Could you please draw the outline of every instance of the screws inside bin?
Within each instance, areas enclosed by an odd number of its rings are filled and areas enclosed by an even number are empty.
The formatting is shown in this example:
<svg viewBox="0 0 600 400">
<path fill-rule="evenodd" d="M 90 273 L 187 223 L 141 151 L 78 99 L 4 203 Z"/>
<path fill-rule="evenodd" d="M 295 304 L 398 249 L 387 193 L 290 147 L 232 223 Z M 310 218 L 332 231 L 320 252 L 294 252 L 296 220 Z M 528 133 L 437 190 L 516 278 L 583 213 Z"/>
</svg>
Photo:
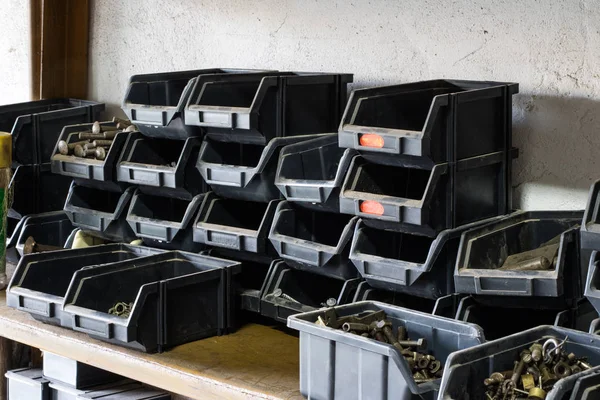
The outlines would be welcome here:
<svg viewBox="0 0 600 400">
<path fill-rule="evenodd" d="M 428 382 L 440 378 L 443 371 L 442 363 L 432 355 L 426 353 L 427 342 L 423 337 L 416 340 L 407 339 L 409 333 L 403 325 L 396 328 L 395 335 L 392 321 L 388 319 L 383 311 L 374 311 L 369 313 L 338 317 L 333 308 L 325 311 L 324 315 L 318 317 L 315 323 L 337 329 L 381 342 L 390 344 L 395 347 L 407 362 L 417 384 Z"/>
<path fill-rule="evenodd" d="M 115 118 L 112 121 L 117 123 L 117 130 L 113 127 L 102 126 L 98 121 L 94 122 L 90 131 L 79 132 L 77 136 L 77 141 L 69 143 L 63 140 L 59 141 L 57 148 L 59 153 L 63 155 L 70 155 L 79 158 L 90 158 L 98 160 L 104 160 L 111 146 L 116 135 L 123 131 L 131 132 L 138 129 L 128 121 Z"/>
<path fill-rule="evenodd" d="M 514 363 L 512 371 L 495 372 L 483 381 L 483 385 L 487 388 L 486 399 L 491 400 L 500 400 L 509 399 L 513 400 L 526 399 L 544 400 L 557 382 L 561 379 L 592 368 L 585 357 L 579 357 L 573 353 L 567 353 L 563 347 L 569 338 L 562 340 L 555 338 L 546 338 L 541 342 L 532 344 L 529 348 L 522 349 Z"/>
</svg>

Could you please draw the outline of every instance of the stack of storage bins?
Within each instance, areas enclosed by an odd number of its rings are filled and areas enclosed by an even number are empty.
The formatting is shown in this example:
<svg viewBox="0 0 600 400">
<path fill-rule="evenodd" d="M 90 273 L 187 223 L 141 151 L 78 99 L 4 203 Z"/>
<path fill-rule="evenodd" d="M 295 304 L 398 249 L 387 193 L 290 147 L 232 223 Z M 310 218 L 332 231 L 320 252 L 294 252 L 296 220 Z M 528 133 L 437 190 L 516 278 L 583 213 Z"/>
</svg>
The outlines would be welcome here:
<svg viewBox="0 0 600 400">
<path fill-rule="evenodd" d="M 50 170 L 50 158 L 55 144 L 64 125 L 93 122 L 104 108 L 104 104 L 74 99 L 51 99 L 38 101 L 0 106 L 0 131 L 10 132 L 13 140 L 13 177 L 9 185 L 12 196 L 12 208 L 8 211 L 7 249 L 7 259 L 12 262 L 18 262 L 19 255 L 15 250 L 26 216 L 54 211 L 62 210 L 70 182 L 70 180 L 61 176 L 53 175 Z M 44 234 L 52 230 L 37 228 L 36 238 L 39 242 L 51 245 L 62 245 L 61 241 Z"/>
</svg>

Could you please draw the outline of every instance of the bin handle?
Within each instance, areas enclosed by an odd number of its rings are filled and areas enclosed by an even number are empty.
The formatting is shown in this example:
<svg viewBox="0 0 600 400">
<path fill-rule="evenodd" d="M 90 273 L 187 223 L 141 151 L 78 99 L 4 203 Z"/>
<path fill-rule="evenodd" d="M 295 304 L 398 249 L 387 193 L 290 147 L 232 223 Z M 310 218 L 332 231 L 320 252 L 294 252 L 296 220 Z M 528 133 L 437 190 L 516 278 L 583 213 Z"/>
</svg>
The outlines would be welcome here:
<svg viewBox="0 0 600 400">
<path fill-rule="evenodd" d="M 206 244 L 211 245 L 218 247 L 223 247 L 237 250 L 241 250 L 241 236 L 233 233 L 218 232 L 210 230 L 206 230 L 206 238 L 205 240 Z M 213 240 L 213 236 L 215 236 L 218 238 L 230 238 L 234 239 L 231 242 L 226 240 Z"/>
<path fill-rule="evenodd" d="M 198 126 L 216 127 L 233 129 L 234 121 L 234 116 L 237 116 L 237 113 L 227 112 L 207 111 L 201 110 L 203 111 L 198 111 Z M 205 122 L 204 114 L 209 115 L 213 117 L 210 122 Z"/>
<path fill-rule="evenodd" d="M 50 303 L 41 301 L 20 295 L 18 297 L 18 305 L 17 309 L 23 311 L 27 312 L 32 314 L 41 315 L 45 317 L 51 317 L 50 307 Z M 30 302 L 34 302 L 37 304 L 44 304 L 44 309 L 42 310 L 35 308 L 30 307 L 25 304 Z"/>
<path fill-rule="evenodd" d="M 517 294 L 527 296 L 531 296 L 533 291 L 532 282 L 531 280 L 526 280 L 527 283 L 525 288 L 522 290 L 512 290 L 503 288 L 491 289 L 483 289 L 481 285 L 481 277 L 473 277 L 475 286 L 475 294 L 498 294 L 499 291 L 509 294 Z"/>
<path fill-rule="evenodd" d="M 99 330 L 83 327 L 81 323 L 83 321 L 90 321 L 97 322 L 96 320 L 89 318 L 77 315 L 73 315 L 72 325 L 74 330 L 88 334 L 88 335 L 97 336 L 107 339 L 110 339 L 111 337 L 110 333 L 112 324 L 108 323 L 104 324 L 102 330 Z"/>
</svg>

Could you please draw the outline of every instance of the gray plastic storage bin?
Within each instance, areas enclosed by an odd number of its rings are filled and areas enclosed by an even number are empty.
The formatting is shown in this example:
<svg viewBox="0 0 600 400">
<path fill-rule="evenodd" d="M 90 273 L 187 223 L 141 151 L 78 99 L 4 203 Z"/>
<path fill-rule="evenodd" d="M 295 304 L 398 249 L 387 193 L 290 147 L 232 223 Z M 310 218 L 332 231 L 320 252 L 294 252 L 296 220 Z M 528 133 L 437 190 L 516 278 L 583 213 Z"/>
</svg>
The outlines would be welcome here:
<svg viewBox="0 0 600 400">
<path fill-rule="evenodd" d="M 120 182 L 152 188 L 165 188 L 176 189 L 180 192 L 183 192 L 183 196 L 195 195 L 205 191 L 205 185 L 201 176 L 195 167 L 202 139 L 198 137 L 189 138 L 185 141 L 146 137 L 138 132 L 129 135 L 117 162 L 117 178 Z"/>
<path fill-rule="evenodd" d="M 585 296 L 600 314 L 600 252 L 594 250 L 590 259 L 589 265 L 589 269 L 585 285 Z"/>
<path fill-rule="evenodd" d="M 98 114 L 104 110 L 105 104 L 91 101 L 64 98 L 43 100 L 0 106 L 0 131 L 11 132 L 13 145 L 13 162 L 22 165 L 40 164 L 49 162 L 58 137 L 64 126 L 69 125 L 94 122 Z"/>
<path fill-rule="evenodd" d="M 51 158 L 51 167 L 53 173 L 80 179 L 102 182 L 112 183 L 116 182 L 116 162 L 120 155 L 127 138 L 131 134 L 128 132 L 120 132 L 114 138 L 104 160 L 92 158 L 77 157 L 73 155 L 64 155 L 59 152 L 58 147 L 58 142 L 63 141 L 70 143 L 79 142 L 79 132 L 91 132 L 93 124 L 81 124 L 77 125 L 65 126 L 62 131 L 54 148 Z M 101 124 L 103 131 L 107 129 L 116 130 L 116 124 L 111 122 L 102 122 Z"/>
<path fill-rule="evenodd" d="M 5 375 L 7 382 L 7 400 L 52 400 L 49 385 L 49 381 L 43 377 L 42 370 L 33 368 L 25 368 L 9 371 Z"/>
<path fill-rule="evenodd" d="M 85 395 L 89 394 L 101 399 L 106 398 L 104 396 L 121 395 L 133 390 L 138 390 L 143 387 L 141 383 L 126 379 L 122 381 L 100 385 L 84 389 L 77 389 L 69 385 L 58 382 L 52 382 L 49 386 L 51 390 L 51 400 L 78 400 L 83 399 Z"/>
<path fill-rule="evenodd" d="M 433 399 L 439 385 L 439 380 L 420 384 L 416 383 L 406 361 L 392 345 L 316 324 L 317 318 L 325 313 L 322 309 L 292 316 L 288 320 L 289 327 L 300 331 L 300 390 L 303 395 L 311 399 L 330 400 L 338 399 L 349 400 L 369 398 L 373 400 L 396 399 Z M 404 326 L 411 338 L 424 338 L 427 342 L 427 351 L 444 364 L 450 353 L 478 345 L 484 341 L 483 332 L 477 326 L 377 302 L 361 302 L 332 308 L 338 316 L 347 316 L 362 313 L 383 310 L 392 322 L 394 333 L 398 326 Z"/>
<path fill-rule="evenodd" d="M 355 150 L 338 147 L 337 133 L 319 138 L 310 140 L 296 144 L 285 146 L 281 151 L 275 179 L 275 184 L 286 199 L 304 207 L 319 208 L 339 213 L 339 196 L 341 187 L 353 156 L 357 154 Z"/>
<path fill-rule="evenodd" d="M 28 217 L 20 218 L 13 218 L 7 215 L 7 223 L 6 246 L 6 260 L 11 263 L 16 264 L 20 258 L 20 256 L 16 248 L 16 245 L 20 236 L 23 226 Z"/>
<path fill-rule="evenodd" d="M 459 252 L 454 273 L 456 291 L 461 293 L 494 296 L 563 297 L 570 303 L 583 297 L 583 283 L 587 274 L 587 265 L 580 267 L 578 232 L 578 226 L 583 213 L 574 211 L 531 211 L 514 213 L 507 217 L 467 231 L 462 236 Z M 536 249 L 559 235 L 558 243 L 559 247 L 555 266 L 546 270 L 518 271 L 499 269 L 509 256 Z"/>
<path fill-rule="evenodd" d="M 582 260 L 587 266 L 592 250 L 600 250 L 600 181 L 596 181 L 591 186 L 588 197 L 586 208 L 581 225 L 580 236 L 582 252 L 581 253 Z"/>
<path fill-rule="evenodd" d="M 155 247 L 196 252 L 200 251 L 204 246 L 193 242 L 192 221 L 202 201 L 204 195 L 199 195 L 187 200 L 167 196 L 167 194 L 159 195 L 143 193 L 138 188 L 133 195 L 126 219 L 135 235 L 143 240 L 145 244 Z"/>
<path fill-rule="evenodd" d="M 588 357 L 588 362 L 595 367 L 560 380 L 548 394 L 544 400 L 561 400 L 568 399 L 575 385 L 579 379 L 595 373 L 600 370 L 600 343 L 593 335 L 564 328 L 548 326 L 540 326 L 529 330 L 463 350 L 455 352 L 449 356 L 445 366 L 444 373 L 440 387 L 439 399 L 454 400 L 485 399 L 485 387 L 482 382 L 492 373 L 498 371 L 512 370 L 514 366 L 514 361 L 521 351 L 544 338 L 554 337 L 561 341 L 566 338 L 565 349 L 568 353 L 572 352 L 579 356 Z"/>
<path fill-rule="evenodd" d="M 518 83 L 453 80 L 431 80 L 399 85 L 353 90 L 349 100 L 339 130 L 339 142 L 341 147 L 356 148 L 368 157 L 370 152 L 376 155 L 395 155 L 425 157 L 435 162 L 451 162 L 488 153 L 510 150 L 512 141 L 512 96 L 518 92 Z"/>
<path fill-rule="evenodd" d="M 350 74 L 340 74 L 293 72 L 272 72 L 264 74 L 224 75 L 201 76 L 196 80 L 185 109 L 185 124 L 202 127 L 209 136 L 227 142 L 266 144 L 274 138 L 307 135 L 326 132 L 334 132 L 338 126 L 347 98 L 347 85 L 354 77 Z"/>
<path fill-rule="evenodd" d="M 64 207 L 64 211 L 75 226 L 96 236 L 106 239 L 119 242 L 128 242 L 136 238 L 126 219 L 127 210 L 136 188 L 131 186 L 121 193 L 84 186 L 73 182 L 70 188 Z"/>
<path fill-rule="evenodd" d="M 59 382 L 70 386 L 76 389 L 80 389 L 92 386 L 114 382 L 125 379 L 123 377 L 78 361 L 74 360 L 55 354 L 48 352 L 44 352 L 43 357 L 43 376 L 53 382 Z"/>
<path fill-rule="evenodd" d="M 273 252 L 268 239 L 268 233 L 272 223 L 278 201 L 274 200 L 268 203 L 221 198 L 210 192 L 205 196 L 193 226 L 193 236 L 195 242 L 217 247 L 254 253 L 265 254 Z"/>
<path fill-rule="evenodd" d="M 62 308 L 64 298 L 74 273 L 81 268 L 110 263 L 156 254 L 163 251 L 157 249 L 119 244 L 110 244 L 76 249 L 60 250 L 52 253 L 52 258 L 45 253 L 30 254 L 22 257 L 15 271 L 6 291 L 6 301 L 8 306 L 30 313 L 34 318 L 49 324 L 57 325 L 61 324 Z"/>
<path fill-rule="evenodd" d="M 29 237 L 33 237 L 36 243 L 52 246 L 64 248 L 67 243 L 75 228 L 70 221 L 67 216 L 63 211 L 54 211 L 54 212 L 32 215 L 24 220 L 23 226 L 16 243 L 15 246 L 20 258 L 23 254 L 24 246 Z"/>
<path fill-rule="evenodd" d="M 349 260 L 350 244 L 358 218 L 336 213 L 331 213 L 302 208 L 294 205 L 287 201 L 282 201 L 277 208 L 269 236 L 270 240 L 278 254 L 291 266 L 311 272 L 340 279 L 349 279 L 358 277 L 358 272 Z"/>
<path fill-rule="evenodd" d="M 338 304 L 347 304 L 353 301 L 358 286 L 361 280 L 357 278 L 345 280 L 336 279 L 290 268 L 284 261 L 276 260 L 272 263 L 267 275 L 267 280 L 262 290 L 262 295 L 260 305 L 260 311 L 262 315 L 284 323 L 290 315 L 314 310 L 320 308 Z M 334 303 L 329 305 L 330 300 Z"/>
<path fill-rule="evenodd" d="M 195 82 L 201 76 L 218 77 L 222 75 L 265 72 L 256 70 L 228 69 L 213 68 L 194 70 L 135 75 L 131 77 L 122 105 L 123 110 L 131 121 L 137 126 L 144 135 L 172 139 L 185 139 L 189 137 L 202 135 L 202 129 L 196 126 L 184 123 L 184 109 Z"/>
</svg>

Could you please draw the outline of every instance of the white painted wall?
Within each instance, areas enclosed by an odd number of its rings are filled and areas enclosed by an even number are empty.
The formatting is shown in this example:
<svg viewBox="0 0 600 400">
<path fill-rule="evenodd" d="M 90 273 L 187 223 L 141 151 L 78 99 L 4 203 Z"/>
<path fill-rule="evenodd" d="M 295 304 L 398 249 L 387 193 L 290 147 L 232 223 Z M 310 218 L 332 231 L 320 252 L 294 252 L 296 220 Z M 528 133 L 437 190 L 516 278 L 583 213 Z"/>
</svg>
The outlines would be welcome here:
<svg viewBox="0 0 600 400">
<path fill-rule="evenodd" d="M 30 76 L 30 39 L 29 6 L 29 0 L 0 0 L 0 105 L 21 102 L 30 100 L 31 87 Z"/>
<path fill-rule="evenodd" d="M 528 209 L 561 209 L 584 208 L 589 186 L 600 174 L 600 96 L 600 0 L 459 0 L 453 1 L 357 0 L 92 0 L 91 65 L 90 94 L 92 98 L 109 103 L 111 111 L 118 111 L 130 74 L 210 67 L 238 67 L 341 72 L 354 72 L 356 86 L 382 85 L 438 78 L 452 78 L 515 81 L 521 83 L 521 92 L 514 101 L 514 143 L 522 151 L 514 169 L 515 205 Z"/>
</svg>

